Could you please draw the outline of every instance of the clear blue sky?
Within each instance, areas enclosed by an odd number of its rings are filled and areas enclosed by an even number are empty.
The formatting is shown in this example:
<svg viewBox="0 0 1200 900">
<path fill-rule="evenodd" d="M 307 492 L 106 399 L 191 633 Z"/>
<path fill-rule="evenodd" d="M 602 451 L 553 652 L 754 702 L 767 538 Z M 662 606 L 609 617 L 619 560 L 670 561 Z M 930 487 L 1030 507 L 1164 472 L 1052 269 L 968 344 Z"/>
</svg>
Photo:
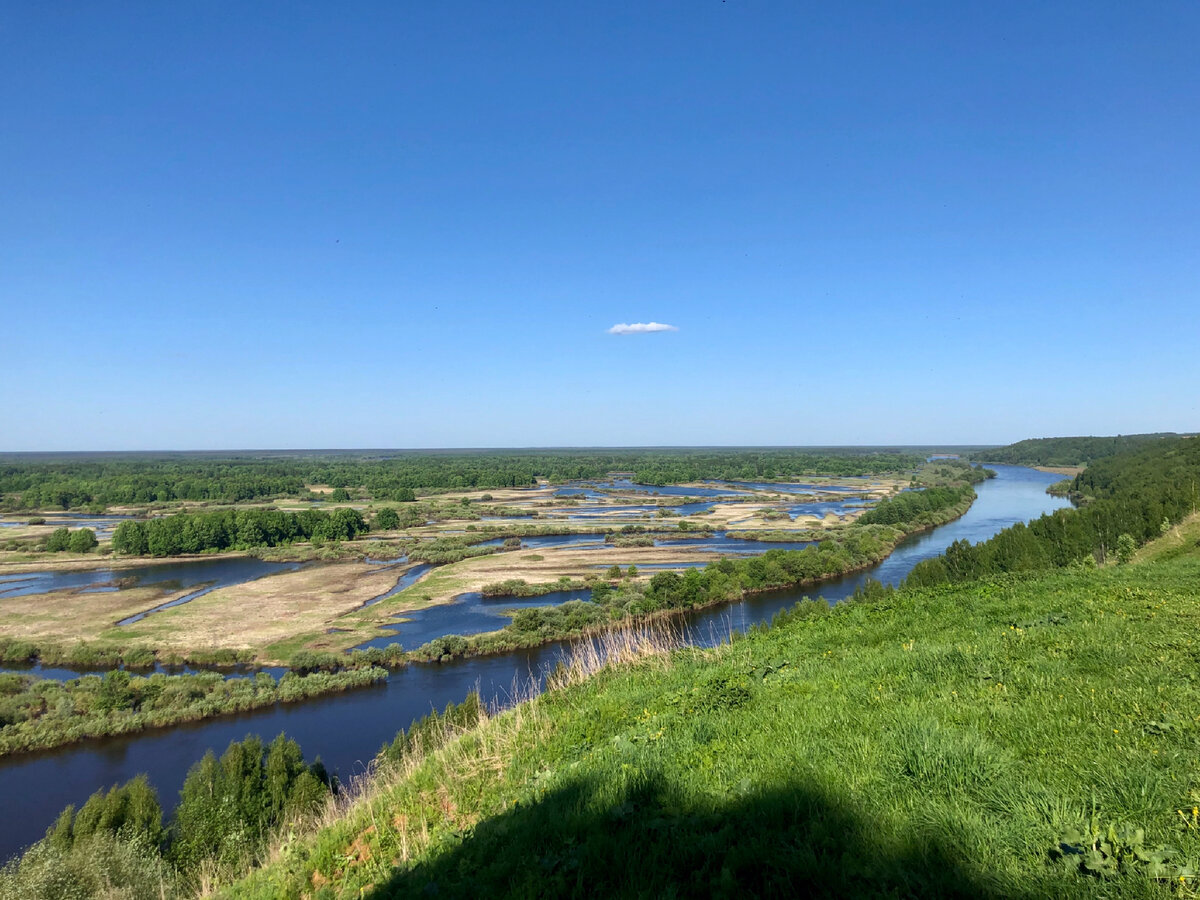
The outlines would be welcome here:
<svg viewBox="0 0 1200 900">
<path fill-rule="evenodd" d="M 1200 3 L 805 3 L 781 2 L 68 3 L 10 0 L 0 11 L 0 450 L 193 448 L 1003 442 L 1039 435 L 1200 429 Z M 614 336 L 614 324 L 665 322 L 678 331 Z"/>
</svg>

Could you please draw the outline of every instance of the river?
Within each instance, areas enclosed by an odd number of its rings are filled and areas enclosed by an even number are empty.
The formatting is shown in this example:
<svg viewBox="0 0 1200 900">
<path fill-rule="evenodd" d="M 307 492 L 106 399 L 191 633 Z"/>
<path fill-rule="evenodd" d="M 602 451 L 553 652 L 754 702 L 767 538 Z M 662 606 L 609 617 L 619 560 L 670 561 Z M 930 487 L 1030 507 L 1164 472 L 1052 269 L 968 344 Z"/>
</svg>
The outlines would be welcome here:
<svg viewBox="0 0 1200 900">
<path fill-rule="evenodd" d="M 348 693 L 129 736 L 97 740 L 45 752 L 0 759 L 0 792 L 9 813 L 0 817 L 0 858 L 8 858 L 42 836 L 64 806 L 83 803 L 91 793 L 145 772 L 159 792 L 164 808 L 173 806 L 188 769 L 210 748 L 219 754 L 231 742 L 256 732 L 268 740 L 283 731 L 298 741 L 309 759 L 317 755 L 344 780 L 362 773 L 380 747 L 414 719 L 462 698 L 477 686 L 486 702 L 503 704 L 513 699 L 514 691 L 527 695 L 564 652 L 565 644 L 553 644 L 523 652 L 437 664 L 411 665 L 393 673 L 385 684 Z M 937 555 L 954 540 L 983 541 L 1005 527 L 1067 505 L 1066 501 L 1045 494 L 1045 488 L 1061 477 L 1022 467 L 996 466 L 998 477 L 978 486 L 978 498 L 968 513 L 956 521 L 905 541 L 885 560 L 870 570 L 809 589 L 774 592 L 690 615 L 686 628 L 695 641 L 707 644 L 769 618 L 808 595 L 820 595 L 833 602 L 848 595 L 868 577 L 895 584 L 919 561 Z"/>
</svg>

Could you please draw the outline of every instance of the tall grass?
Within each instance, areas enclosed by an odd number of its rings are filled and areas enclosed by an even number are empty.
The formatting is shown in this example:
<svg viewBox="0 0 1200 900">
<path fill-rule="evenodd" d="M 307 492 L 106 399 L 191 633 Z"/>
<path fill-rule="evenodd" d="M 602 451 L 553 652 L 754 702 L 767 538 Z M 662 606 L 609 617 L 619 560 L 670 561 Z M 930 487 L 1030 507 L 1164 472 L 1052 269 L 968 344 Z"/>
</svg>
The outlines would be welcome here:
<svg viewBox="0 0 1200 900">
<path fill-rule="evenodd" d="M 550 675 L 547 682 L 547 689 L 557 690 L 581 683 L 601 671 L 651 659 L 656 660 L 662 669 L 670 665 L 670 654 L 687 646 L 681 625 L 677 619 L 664 617 L 625 624 L 590 635 L 572 644 L 565 658 Z"/>
</svg>

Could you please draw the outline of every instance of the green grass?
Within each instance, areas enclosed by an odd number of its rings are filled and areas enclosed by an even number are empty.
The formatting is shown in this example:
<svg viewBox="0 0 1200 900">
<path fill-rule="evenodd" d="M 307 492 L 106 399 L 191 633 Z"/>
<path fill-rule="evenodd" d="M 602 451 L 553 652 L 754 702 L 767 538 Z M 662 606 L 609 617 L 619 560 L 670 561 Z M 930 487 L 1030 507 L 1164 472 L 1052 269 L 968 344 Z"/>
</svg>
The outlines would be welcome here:
<svg viewBox="0 0 1200 900">
<path fill-rule="evenodd" d="M 1200 861 L 1200 837 L 1192 810 L 1200 801 L 1200 692 L 1197 688 L 1200 558 L 1180 553 L 1147 564 L 1019 577 L 903 593 L 826 612 L 814 605 L 774 627 L 710 652 L 685 650 L 598 675 L 491 719 L 405 771 L 382 775 L 365 797 L 321 830 L 283 845 L 265 867 L 225 891 L 235 897 L 577 896 L 791 896 L 1192 896 L 1191 881 L 1151 879 L 1148 865 L 1125 856 L 1123 873 L 1101 879 L 1053 857 L 1061 838 L 1073 829 L 1141 828 L 1146 850 L 1169 844 L 1180 860 Z"/>
</svg>

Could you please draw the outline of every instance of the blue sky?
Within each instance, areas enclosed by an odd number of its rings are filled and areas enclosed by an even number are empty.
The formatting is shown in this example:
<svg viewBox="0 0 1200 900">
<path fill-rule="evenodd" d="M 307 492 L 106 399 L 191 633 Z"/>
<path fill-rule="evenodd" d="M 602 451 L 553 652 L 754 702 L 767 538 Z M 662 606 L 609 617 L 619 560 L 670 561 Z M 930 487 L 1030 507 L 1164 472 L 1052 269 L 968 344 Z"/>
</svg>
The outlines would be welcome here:
<svg viewBox="0 0 1200 900">
<path fill-rule="evenodd" d="M 0 11 L 0 450 L 1002 442 L 1042 435 L 1200 429 L 1200 6 L 1194 3 L 686 3 L 7 3 Z M 668 323 L 677 331 L 613 335 L 616 323 Z"/>
</svg>

